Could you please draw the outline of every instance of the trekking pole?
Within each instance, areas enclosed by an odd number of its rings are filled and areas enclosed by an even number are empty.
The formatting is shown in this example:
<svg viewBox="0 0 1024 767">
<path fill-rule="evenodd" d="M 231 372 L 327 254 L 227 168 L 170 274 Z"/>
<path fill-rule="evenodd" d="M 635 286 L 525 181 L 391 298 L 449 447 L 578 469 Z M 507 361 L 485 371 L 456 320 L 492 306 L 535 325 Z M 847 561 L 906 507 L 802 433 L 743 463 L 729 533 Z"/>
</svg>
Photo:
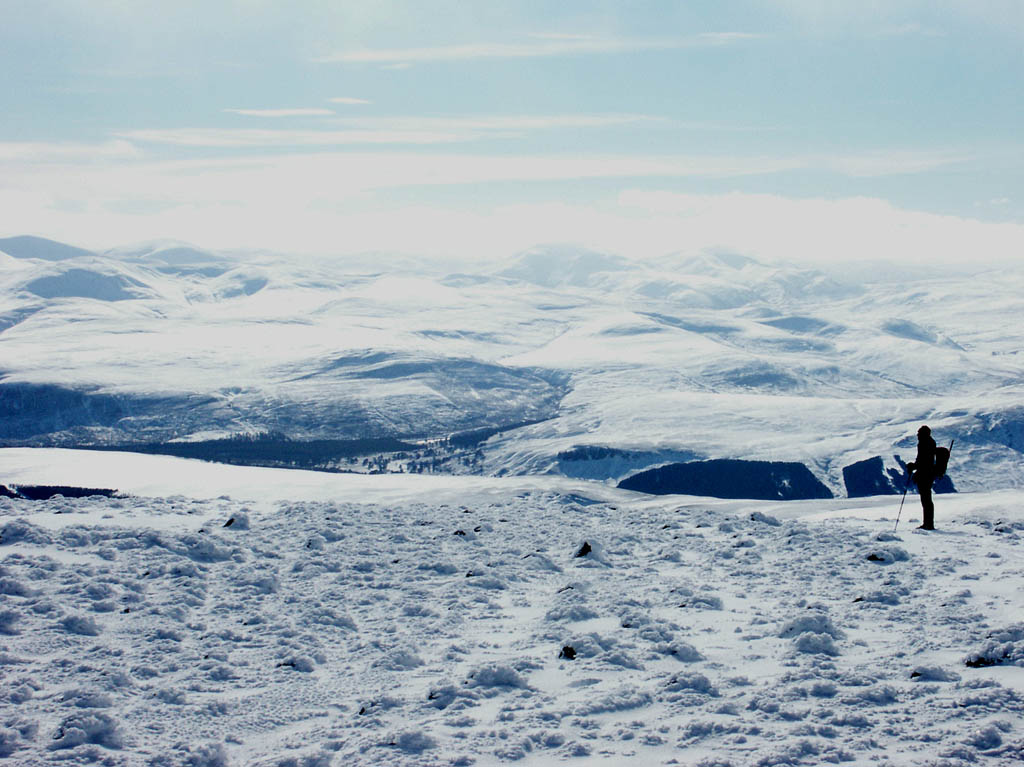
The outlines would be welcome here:
<svg viewBox="0 0 1024 767">
<path fill-rule="evenodd" d="M 895 533 L 898 526 L 902 509 L 909 486 L 911 479 L 911 475 L 908 471 L 908 474 L 904 492 L 901 501 L 897 518 L 893 531 Z"/>
</svg>

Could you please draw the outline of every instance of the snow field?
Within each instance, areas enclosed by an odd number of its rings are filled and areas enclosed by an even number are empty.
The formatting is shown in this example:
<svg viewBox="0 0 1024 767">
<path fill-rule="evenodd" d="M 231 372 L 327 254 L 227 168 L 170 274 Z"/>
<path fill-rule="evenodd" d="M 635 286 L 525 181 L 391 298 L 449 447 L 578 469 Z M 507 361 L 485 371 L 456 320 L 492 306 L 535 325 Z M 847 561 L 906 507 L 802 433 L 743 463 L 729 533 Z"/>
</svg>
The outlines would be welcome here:
<svg viewBox="0 0 1024 767">
<path fill-rule="evenodd" d="M 391 503 L 163 498 L 0 500 L 0 753 L 23 765 L 93 762 L 114 765 L 457 765 L 597 763 L 760 765 L 843 763 L 908 765 L 1017 764 L 1024 756 L 1024 627 L 1020 623 L 1023 523 L 1005 506 L 960 514 L 933 534 L 912 532 L 909 508 L 896 535 L 890 519 L 784 519 L 763 502 L 714 508 L 682 498 L 649 500 L 600 488 L 604 501 L 544 490 L 472 491 L 458 502 L 427 492 Z"/>
</svg>

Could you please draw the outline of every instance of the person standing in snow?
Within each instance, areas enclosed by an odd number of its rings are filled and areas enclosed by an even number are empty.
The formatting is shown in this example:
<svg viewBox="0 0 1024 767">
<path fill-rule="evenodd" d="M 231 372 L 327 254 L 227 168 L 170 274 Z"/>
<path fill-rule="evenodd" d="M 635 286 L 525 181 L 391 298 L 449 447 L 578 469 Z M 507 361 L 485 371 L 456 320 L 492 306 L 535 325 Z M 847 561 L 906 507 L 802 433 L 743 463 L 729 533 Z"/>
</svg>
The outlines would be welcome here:
<svg viewBox="0 0 1024 767">
<path fill-rule="evenodd" d="M 917 456 L 914 461 L 907 464 L 907 468 L 911 473 L 911 477 L 917 486 L 923 508 L 923 522 L 917 529 L 934 530 L 934 504 L 932 498 L 932 487 L 935 477 L 935 466 L 936 444 L 927 425 L 922 425 L 917 432 L 918 440 Z"/>
</svg>

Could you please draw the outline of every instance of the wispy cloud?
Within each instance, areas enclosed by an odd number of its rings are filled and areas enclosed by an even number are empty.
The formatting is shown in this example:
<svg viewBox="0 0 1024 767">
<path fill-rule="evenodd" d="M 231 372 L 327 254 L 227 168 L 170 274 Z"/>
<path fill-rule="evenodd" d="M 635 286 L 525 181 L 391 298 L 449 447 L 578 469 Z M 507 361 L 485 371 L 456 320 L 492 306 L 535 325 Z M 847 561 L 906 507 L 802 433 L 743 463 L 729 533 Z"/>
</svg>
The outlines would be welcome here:
<svg viewBox="0 0 1024 767">
<path fill-rule="evenodd" d="M 843 154 L 793 153 L 735 155 L 619 153 L 528 154 L 504 155 L 468 152 L 422 155 L 411 151 L 386 157 L 397 158 L 410 170 L 409 184 L 453 184 L 508 180 L 524 181 L 581 178 L 650 177 L 694 177 L 721 178 L 766 175 L 794 171 L 836 174 L 850 178 L 876 178 L 919 174 L 966 164 L 978 158 L 972 153 L 953 150 L 916 151 L 894 150 Z M 595 128 L 657 119 L 640 115 L 551 115 L 547 116 L 404 117 L 338 121 L 352 127 L 340 130 L 206 129 L 193 128 L 137 130 L 117 134 L 120 141 L 104 144 L 104 151 L 125 154 L 136 150 L 130 142 L 192 148 L 305 150 L 355 146 L 405 145 L 410 146 L 467 143 L 486 139 L 516 137 L 531 131 L 565 128 Z M 320 155 L 316 156 L 340 162 L 344 156 L 361 163 L 372 155 Z M 390 174 L 375 174 L 368 166 L 364 172 L 379 179 L 390 178 Z M 41 144 L 33 151 L 44 157 L 47 151 Z M 53 156 L 61 157 L 61 145 L 54 146 Z M 69 160 L 86 153 L 80 150 L 67 156 Z M 0 159 L 4 158 L 5 145 L 0 143 Z M 421 178 L 413 169 L 423 169 Z"/>
<path fill-rule="evenodd" d="M 367 105 L 372 103 L 370 100 L 353 97 L 333 97 L 328 99 L 329 102 L 345 105 Z"/>
<path fill-rule="evenodd" d="M 141 154 L 137 147 L 122 138 L 98 143 L 64 142 L 0 142 L 0 162 L 51 163 L 101 163 L 113 160 L 138 158 Z"/>
<path fill-rule="evenodd" d="M 864 178 L 925 173 L 939 168 L 961 164 L 975 159 L 975 154 L 950 150 L 923 151 L 899 150 L 860 153 L 840 156 L 823 156 L 812 158 L 809 162 L 818 167 L 856 178 Z"/>
<path fill-rule="evenodd" d="M 315 130 L 211 129 L 181 128 L 127 131 L 118 134 L 121 138 L 136 142 L 189 147 L 224 148 L 258 148 L 262 147 L 283 148 L 336 146 L 362 144 L 429 144 L 448 143 L 471 140 L 474 136 L 452 132 L 401 130 L 387 131 L 379 130 Z"/>
<path fill-rule="evenodd" d="M 408 116 L 373 118 L 340 118 L 330 123 L 341 128 L 333 130 L 250 129 L 201 129 L 191 128 L 138 130 L 119 133 L 119 138 L 139 142 L 191 147 L 215 147 L 228 148 L 337 146 L 363 144 L 434 144 L 476 141 L 487 138 L 504 138 L 520 136 L 533 131 L 547 130 L 600 128 L 657 121 L 655 117 L 627 114 L 602 115 L 490 115 L 437 117 Z"/>
<path fill-rule="evenodd" d="M 539 130 L 601 128 L 642 123 L 665 122 L 663 118 L 648 115 L 624 113 L 620 114 L 606 114 L 488 115 L 420 116 L 400 116 L 373 118 L 342 118 L 335 122 L 352 127 L 393 130 L 470 131 L 508 133 L 515 133 Z"/>
<path fill-rule="evenodd" d="M 393 49 L 368 49 L 338 52 L 313 59 L 319 63 L 363 63 L 389 65 L 484 59 L 530 58 L 621 53 L 677 49 L 727 44 L 752 39 L 755 35 L 725 32 L 721 33 L 707 33 L 693 36 L 668 38 L 601 38 L 560 34 L 554 35 L 536 36 L 527 41 L 518 43 L 496 42 L 471 43 L 442 46 Z"/>
<path fill-rule="evenodd" d="M 722 45 L 765 38 L 764 35 L 760 34 L 740 32 L 706 32 L 697 35 L 697 39 L 705 43 L 716 45 Z"/>
<path fill-rule="evenodd" d="M 328 116 L 336 114 L 333 110 L 322 108 L 290 108 L 268 109 L 249 109 L 227 108 L 222 111 L 229 113 L 246 116 L 265 118 L 304 117 L 313 116 Z"/>
</svg>

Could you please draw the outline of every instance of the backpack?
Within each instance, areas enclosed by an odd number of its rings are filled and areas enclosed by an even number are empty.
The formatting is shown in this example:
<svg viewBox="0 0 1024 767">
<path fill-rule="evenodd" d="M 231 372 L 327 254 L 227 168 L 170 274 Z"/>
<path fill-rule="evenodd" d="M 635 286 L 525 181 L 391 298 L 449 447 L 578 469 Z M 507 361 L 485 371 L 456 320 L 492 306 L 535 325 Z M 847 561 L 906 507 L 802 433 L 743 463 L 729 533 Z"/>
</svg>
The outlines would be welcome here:
<svg viewBox="0 0 1024 767">
<path fill-rule="evenodd" d="M 944 476 L 946 472 L 950 455 L 952 445 L 952 441 L 949 449 L 941 446 L 935 448 L 935 460 L 933 474 L 933 479 L 938 479 Z"/>
</svg>

